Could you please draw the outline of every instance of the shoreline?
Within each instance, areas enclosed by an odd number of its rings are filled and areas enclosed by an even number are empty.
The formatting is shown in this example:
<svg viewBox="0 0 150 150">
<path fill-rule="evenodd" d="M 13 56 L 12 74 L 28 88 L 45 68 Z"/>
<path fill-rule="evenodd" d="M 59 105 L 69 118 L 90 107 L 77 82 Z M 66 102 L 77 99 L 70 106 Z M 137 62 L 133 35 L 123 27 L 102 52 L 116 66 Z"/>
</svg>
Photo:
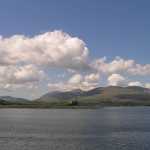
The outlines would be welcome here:
<svg viewBox="0 0 150 150">
<path fill-rule="evenodd" d="M 14 109 L 12 108 L 17 109 L 98 109 L 106 107 L 150 107 L 150 105 L 106 105 L 90 106 L 36 106 L 30 105 L 32 106 L 28 105 L 6 105 L 4 106 L 0 105 L 0 109 Z"/>
</svg>

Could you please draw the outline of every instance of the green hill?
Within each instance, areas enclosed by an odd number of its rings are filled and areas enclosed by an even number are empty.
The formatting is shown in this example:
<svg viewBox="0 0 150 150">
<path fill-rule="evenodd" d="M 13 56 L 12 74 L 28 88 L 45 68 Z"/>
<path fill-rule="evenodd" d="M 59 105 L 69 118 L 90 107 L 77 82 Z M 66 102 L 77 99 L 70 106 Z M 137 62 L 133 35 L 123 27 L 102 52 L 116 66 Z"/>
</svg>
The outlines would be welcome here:
<svg viewBox="0 0 150 150">
<path fill-rule="evenodd" d="M 61 103 L 74 101 L 78 101 L 79 105 L 150 105 L 150 90 L 145 88 L 133 86 L 134 87 L 122 87 L 114 86 L 111 86 L 107 87 L 101 87 L 93 89 L 94 90 L 86 91 L 76 90 L 64 92 L 58 92 L 60 91 L 48 93 L 36 100 L 38 102 Z"/>
</svg>

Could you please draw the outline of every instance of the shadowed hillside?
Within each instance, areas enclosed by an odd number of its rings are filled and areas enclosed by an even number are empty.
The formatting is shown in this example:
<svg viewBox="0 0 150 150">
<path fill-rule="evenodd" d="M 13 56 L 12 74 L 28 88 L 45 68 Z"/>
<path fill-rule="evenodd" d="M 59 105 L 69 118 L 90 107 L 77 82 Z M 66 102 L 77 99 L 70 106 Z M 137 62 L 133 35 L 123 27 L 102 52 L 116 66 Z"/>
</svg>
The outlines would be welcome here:
<svg viewBox="0 0 150 150">
<path fill-rule="evenodd" d="M 74 90 L 75 91 L 59 92 L 60 91 L 48 93 L 44 95 L 35 101 L 42 102 L 51 102 L 51 103 L 55 102 L 59 102 L 59 103 L 63 102 L 78 101 L 80 105 L 97 105 L 101 104 L 119 105 L 131 105 L 149 105 L 150 103 L 150 90 L 145 88 L 133 86 L 131 87 L 122 87 L 114 86 L 111 86 L 107 87 L 102 87 L 96 88 L 92 90 L 88 91 Z"/>
<path fill-rule="evenodd" d="M 87 108 L 98 106 L 146 106 L 150 106 L 150 89 L 148 89 L 140 87 L 132 86 L 134 87 L 126 87 L 110 86 L 108 87 L 101 87 L 93 89 L 89 91 L 83 91 L 79 89 L 71 91 L 63 92 L 57 91 L 48 93 L 42 96 L 38 99 L 30 101 L 22 98 L 18 98 L 7 96 L 1 96 L 0 99 L 0 107 L 3 108 L 54 108 L 74 108 L 89 107 Z"/>
</svg>

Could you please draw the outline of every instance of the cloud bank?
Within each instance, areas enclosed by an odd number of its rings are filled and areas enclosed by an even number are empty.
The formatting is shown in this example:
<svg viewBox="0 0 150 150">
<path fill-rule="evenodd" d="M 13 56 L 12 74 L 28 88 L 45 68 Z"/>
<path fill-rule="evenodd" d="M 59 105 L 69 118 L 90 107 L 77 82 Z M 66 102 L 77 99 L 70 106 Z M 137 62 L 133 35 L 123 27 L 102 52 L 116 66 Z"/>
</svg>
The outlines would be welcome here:
<svg viewBox="0 0 150 150">
<path fill-rule="evenodd" d="M 25 90 L 29 88 L 36 88 L 42 86 L 46 87 L 49 91 L 58 90 L 70 90 L 79 88 L 84 90 L 88 90 L 94 88 L 98 86 L 105 86 L 109 85 L 118 86 L 142 86 L 148 88 L 150 88 L 149 78 L 150 74 L 150 64 L 138 64 L 135 60 L 131 59 L 124 59 L 120 57 L 117 57 L 110 61 L 108 61 L 106 57 L 91 60 L 89 56 L 90 56 L 90 52 L 87 46 L 83 40 L 77 37 L 72 36 L 60 30 L 53 31 L 44 33 L 30 37 L 23 35 L 14 35 L 10 37 L 6 37 L 0 36 L 0 89 L 16 89 L 21 87 Z M 55 79 L 51 76 L 51 72 L 56 69 L 61 71 L 55 73 Z M 133 81 L 132 79 L 137 77 L 142 79 L 139 81 Z M 56 78 L 56 76 L 62 76 L 62 69 L 65 73 L 62 78 Z M 143 77 L 148 80 L 142 80 Z"/>
<path fill-rule="evenodd" d="M 23 35 L 15 35 L 11 37 L 7 38 L 3 38 L 1 35 L 0 42 L 0 57 L 1 55 L 0 65 L 6 66 L 11 65 L 16 65 L 21 63 L 28 64 L 33 64 L 41 66 L 52 67 L 56 67 L 72 69 L 77 69 L 75 70 L 88 68 L 87 57 L 88 59 L 88 53 L 89 51 L 84 42 L 80 39 L 76 37 L 72 37 L 66 33 L 65 33 L 61 31 L 55 31 L 51 32 L 47 32 L 33 37 L 27 37 Z"/>
</svg>

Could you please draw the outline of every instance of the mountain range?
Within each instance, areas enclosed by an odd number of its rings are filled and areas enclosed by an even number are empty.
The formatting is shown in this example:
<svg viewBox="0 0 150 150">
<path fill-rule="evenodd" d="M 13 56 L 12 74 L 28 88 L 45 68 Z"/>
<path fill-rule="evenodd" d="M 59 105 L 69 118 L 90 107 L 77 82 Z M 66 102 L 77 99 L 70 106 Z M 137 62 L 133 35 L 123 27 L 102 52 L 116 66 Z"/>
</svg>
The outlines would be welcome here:
<svg viewBox="0 0 150 150">
<path fill-rule="evenodd" d="M 46 102 L 55 102 L 74 101 L 78 101 L 80 104 L 84 105 L 101 104 L 103 103 L 108 104 L 122 104 L 128 103 L 139 104 L 149 104 L 150 102 L 150 89 L 145 88 L 141 87 L 134 86 L 126 87 L 112 86 L 108 86 L 110 87 L 100 87 L 87 91 L 83 91 L 79 89 L 70 91 L 62 92 L 58 91 L 50 92 L 42 96 L 38 99 L 35 101 Z"/>
<path fill-rule="evenodd" d="M 30 101 L 26 99 L 13 97 L 9 96 L 0 96 L 0 103 L 1 105 L 6 104 L 4 105 L 12 104 L 10 105 L 17 104 L 22 105 L 34 105 L 38 106 L 42 105 L 47 106 L 45 105 L 51 106 L 51 104 L 64 105 L 68 105 L 75 101 L 78 102 L 74 104 L 83 106 L 108 105 L 150 105 L 150 89 L 135 86 L 125 87 L 114 86 L 110 86 L 108 87 L 100 87 L 87 91 L 83 91 L 79 89 L 74 90 L 70 91 L 63 91 L 65 92 L 59 91 L 55 91 L 47 93 L 39 98 L 34 100 Z"/>
</svg>

